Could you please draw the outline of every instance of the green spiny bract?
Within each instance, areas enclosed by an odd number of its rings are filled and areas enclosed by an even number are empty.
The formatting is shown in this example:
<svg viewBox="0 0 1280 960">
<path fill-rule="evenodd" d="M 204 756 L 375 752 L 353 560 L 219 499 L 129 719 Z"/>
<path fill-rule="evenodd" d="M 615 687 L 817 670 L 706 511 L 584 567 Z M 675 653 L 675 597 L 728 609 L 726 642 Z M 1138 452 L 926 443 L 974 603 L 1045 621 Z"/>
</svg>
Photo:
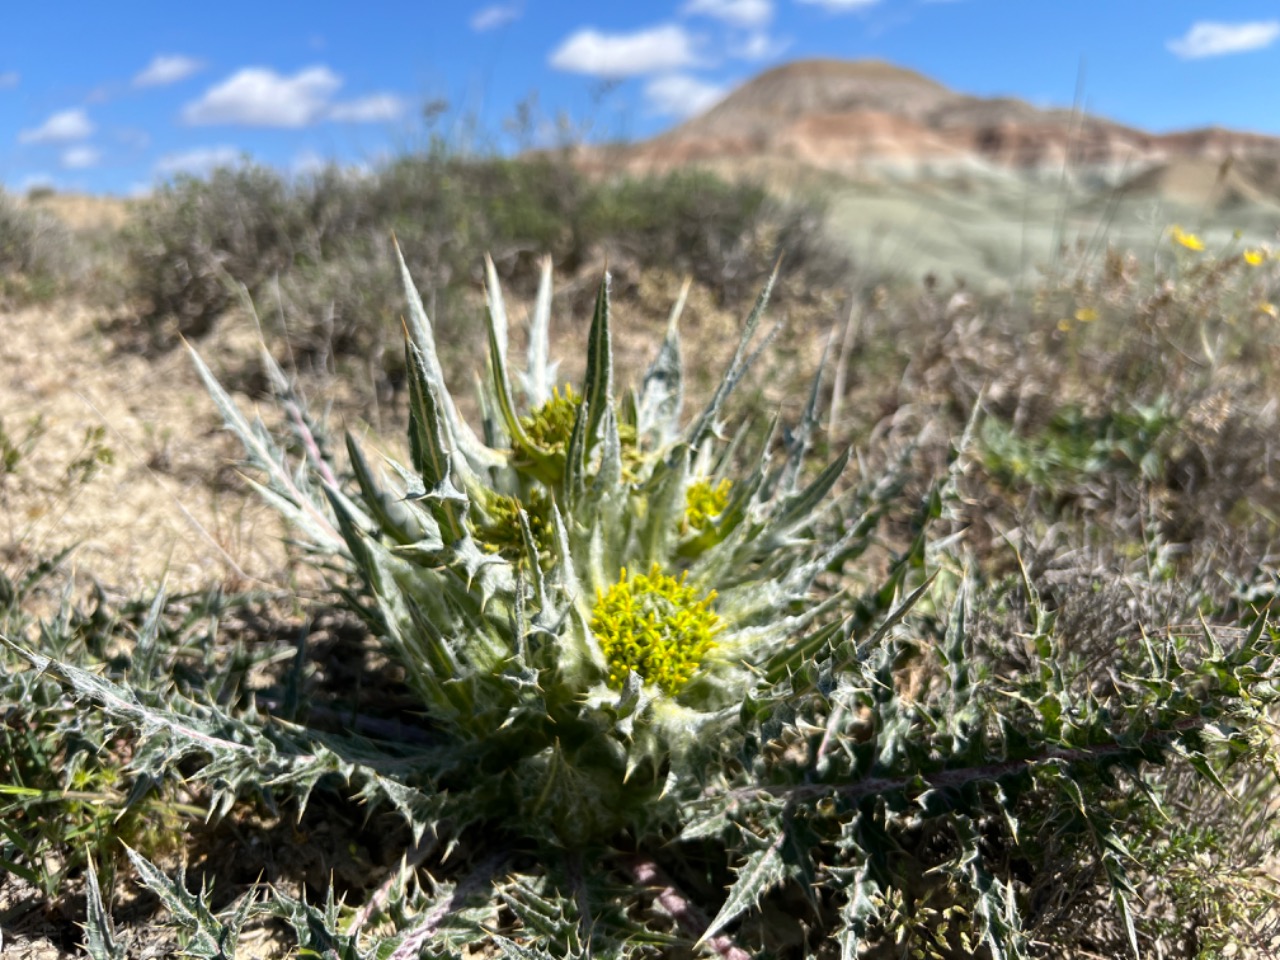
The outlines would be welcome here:
<svg viewBox="0 0 1280 960">
<path fill-rule="evenodd" d="M 605 839 L 624 826 L 646 834 L 706 783 L 735 752 L 735 726 L 743 700 L 777 680 L 796 641 L 811 632 L 834 605 L 813 598 L 816 576 L 855 551 L 866 524 L 828 541 L 813 535 L 816 515 L 842 501 L 842 513 L 874 509 L 872 494 L 830 497 L 849 460 L 843 455 L 806 486 L 799 482 L 814 410 L 792 437 L 784 463 L 771 463 L 772 430 L 755 451 L 725 440 L 720 419 L 728 396 L 747 369 L 772 283 L 759 296 L 728 369 L 705 409 L 684 424 L 677 304 L 660 348 L 637 390 L 620 399 L 614 380 L 608 277 L 600 287 L 589 335 L 585 378 L 580 390 L 556 385 L 549 356 L 550 272 L 547 268 L 533 314 L 525 370 L 516 372 L 508 355 L 508 316 L 491 262 L 487 287 L 489 352 L 480 435 L 464 422 L 442 374 L 431 325 L 406 270 L 410 463 L 387 461 L 398 482 L 389 488 L 378 480 L 355 437 L 346 440 L 354 482 L 344 490 L 327 464 L 314 471 L 333 516 L 308 489 L 281 489 L 278 466 L 271 485 L 320 547 L 346 554 L 373 598 L 378 628 L 398 657 L 431 718 L 458 748 L 440 771 L 440 786 L 474 795 L 476 816 L 493 815 L 562 844 Z M 231 402 L 208 377 L 225 414 Z M 755 466 L 729 480 L 742 461 Z"/>
</svg>

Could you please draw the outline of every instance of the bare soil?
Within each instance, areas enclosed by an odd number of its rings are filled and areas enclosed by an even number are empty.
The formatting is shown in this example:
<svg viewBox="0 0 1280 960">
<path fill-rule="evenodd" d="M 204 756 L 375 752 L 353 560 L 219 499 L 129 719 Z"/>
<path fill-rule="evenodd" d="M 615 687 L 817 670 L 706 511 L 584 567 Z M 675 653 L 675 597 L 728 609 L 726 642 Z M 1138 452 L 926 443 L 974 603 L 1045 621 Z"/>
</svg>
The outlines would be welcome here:
<svg viewBox="0 0 1280 960">
<path fill-rule="evenodd" d="M 167 580 L 170 589 L 192 588 L 221 580 L 245 586 L 254 581 L 277 582 L 286 562 L 276 518 L 246 490 L 230 466 L 238 450 L 225 433 L 187 355 L 178 351 L 151 360 L 117 350 L 100 332 L 101 315 L 76 303 L 56 303 L 0 315 L 0 421 L 9 435 L 19 440 L 39 418 L 32 448 L 12 473 L 0 475 L 0 540 L 7 544 L 4 567 L 11 575 L 37 559 L 74 544 L 73 562 L 106 583 L 129 591 Z M 110 458 L 83 484 L 67 476 L 69 466 L 98 427 Z"/>
</svg>

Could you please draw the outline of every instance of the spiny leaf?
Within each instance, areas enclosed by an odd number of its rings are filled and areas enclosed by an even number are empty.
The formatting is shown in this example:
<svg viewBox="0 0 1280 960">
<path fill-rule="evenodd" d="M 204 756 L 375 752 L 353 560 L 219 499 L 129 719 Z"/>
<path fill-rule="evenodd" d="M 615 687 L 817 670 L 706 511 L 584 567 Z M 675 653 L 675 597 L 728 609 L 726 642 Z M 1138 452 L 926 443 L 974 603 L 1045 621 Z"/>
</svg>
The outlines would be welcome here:
<svg viewBox="0 0 1280 960">
<path fill-rule="evenodd" d="M 665 337 L 643 380 L 637 408 L 637 430 L 640 435 L 664 446 L 672 441 L 677 435 L 683 399 L 683 378 L 678 325 L 691 285 L 691 279 L 686 279 L 669 317 Z"/>
<path fill-rule="evenodd" d="M 611 279 L 606 271 L 598 292 L 592 323 L 588 337 L 586 370 L 584 383 L 582 409 L 587 412 L 585 455 L 602 439 L 600 425 L 607 410 L 612 409 L 614 400 L 613 369 L 610 323 L 610 300 L 609 291 Z"/>
<path fill-rule="evenodd" d="M 91 855 L 86 858 L 86 898 L 85 949 L 92 960 L 126 960 L 126 952 L 115 940 L 115 931 L 109 914 L 104 904 L 99 885 L 94 859 Z"/>
<path fill-rule="evenodd" d="M 482 466 L 500 466 L 504 460 L 500 455 L 483 444 L 459 414 L 445 383 L 431 324 L 398 245 L 392 237 L 409 310 L 406 325 L 412 340 L 422 357 L 424 366 L 431 381 L 436 384 L 450 436 L 473 463 Z"/>
<path fill-rule="evenodd" d="M 530 326 L 527 356 L 527 368 L 524 379 L 524 387 L 527 401 L 532 408 L 540 407 L 550 399 L 552 385 L 554 381 L 554 366 L 549 363 L 549 329 L 552 299 L 552 260 L 547 256 L 541 260 L 540 279 Z"/>
<path fill-rule="evenodd" d="M 417 544 L 433 551 L 442 547 L 438 524 L 423 525 L 402 503 L 397 502 L 381 488 L 374 477 L 362 450 L 353 433 L 347 432 L 346 445 L 350 464 L 360 490 L 362 502 L 368 507 L 371 517 L 380 529 L 401 545 Z"/>
<path fill-rule="evenodd" d="M 188 352 L 208 392 L 221 413 L 225 424 L 240 440 L 253 464 L 267 475 L 269 488 L 275 495 L 275 504 L 290 522 L 307 532 L 318 544 L 332 548 L 341 545 L 338 533 L 304 490 L 299 489 L 293 478 L 283 466 L 284 452 L 268 443 L 259 432 L 252 428 L 194 348 L 187 344 Z"/>
<path fill-rule="evenodd" d="M 752 363 L 747 351 L 762 318 L 777 277 L 778 269 L 776 265 L 748 317 L 731 363 L 706 408 L 687 433 L 687 441 L 690 447 L 696 449 L 714 429 L 717 418 L 726 400 Z"/>
<path fill-rule="evenodd" d="M 856 872 L 853 882 L 845 890 L 845 897 L 839 912 L 841 925 L 836 937 L 840 950 L 841 960 L 856 960 L 861 954 L 860 948 L 866 941 L 870 926 L 877 914 L 875 899 L 881 888 L 869 874 L 868 866 L 865 862 Z"/>
<path fill-rule="evenodd" d="M 486 301 L 495 360 L 502 368 L 503 376 L 506 377 L 507 352 L 509 341 L 509 325 L 505 302 L 492 258 L 487 252 L 484 258 L 486 283 L 485 290 Z"/>
<path fill-rule="evenodd" d="M 703 944 L 744 912 L 755 907 L 762 896 L 786 878 L 788 869 L 781 852 L 786 832 L 780 832 L 771 843 L 748 854 L 745 862 L 738 870 L 738 876 L 730 888 L 725 902 L 719 912 L 698 940 L 698 945 Z"/>
<path fill-rule="evenodd" d="M 528 949 L 498 934 L 491 934 L 490 937 L 502 952 L 502 955 L 510 960 L 559 960 L 558 955 L 547 952 L 541 949 Z"/>
<path fill-rule="evenodd" d="M 806 521 L 817 507 L 822 504 L 847 467 L 852 453 L 852 449 L 846 449 L 844 453 L 830 464 L 802 491 L 789 499 L 779 516 L 769 529 L 770 535 L 778 535 L 789 531 L 796 526 Z"/>
<path fill-rule="evenodd" d="M 247 894 L 225 920 L 210 909 L 207 890 L 202 889 L 199 895 L 190 893 L 184 886 L 185 877 L 181 869 L 176 880 L 171 880 L 148 860 L 126 845 L 126 851 L 144 885 L 157 895 L 174 920 L 185 932 L 188 938 L 184 948 L 184 955 L 205 960 L 235 960 L 241 929 L 252 907 L 252 894 Z"/>
<path fill-rule="evenodd" d="M 500 292 L 489 291 L 489 298 L 498 297 L 498 308 L 501 312 L 501 321 L 493 308 L 491 299 L 488 314 L 488 333 L 490 352 L 489 366 L 494 393 L 502 418 L 502 422 L 513 441 L 526 453 L 533 457 L 538 464 L 551 472 L 554 461 L 552 457 L 541 450 L 528 435 L 515 410 L 506 359 L 505 336 L 505 308 L 501 306 Z M 496 275 L 492 281 L 496 288 Z"/>
<path fill-rule="evenodd" d="M 452 483 L 452 452 L 449 446 L 438 397 L 421 353 L 406 335 L 406 358 L 409 369 L 410 443 L 413 465 L 422 475 L 426 492 L 424 496 L 431 504 L 433 511 L 450 543 L 462 539 L 465 534 L 459 505 L 466 505 L 466 497 Z"/>
<path fill-rule="evenodd" d="M 788 448 L 788 458 L 782 474 L 781 489 L 786 493 L 793 493 L 798 485 L 799 477 L 812 441 L 812 436 L 819 423 L 818 407 L 822 382 L 831 348 L 835 338 L 834 328 L 826 340 L 818 367 L 812 383 L 808 400 L 799 424 L 789 437 Z"/>
</svg>

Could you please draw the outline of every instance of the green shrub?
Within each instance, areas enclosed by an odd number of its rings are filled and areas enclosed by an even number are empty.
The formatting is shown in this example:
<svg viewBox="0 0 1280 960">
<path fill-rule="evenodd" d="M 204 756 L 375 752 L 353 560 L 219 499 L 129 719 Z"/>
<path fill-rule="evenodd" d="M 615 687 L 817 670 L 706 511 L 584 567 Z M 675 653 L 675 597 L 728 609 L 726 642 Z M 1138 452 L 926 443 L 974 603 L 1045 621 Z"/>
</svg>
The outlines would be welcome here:
<svg viewBox="0 0 1280 960">
<path fill-rule="evenodd" d="M 63 284 L 72 264 L 70 233 L 54 216 L 22 204 L 0 190 L 0 298 L 22 301 L 33 299 L 47 299 Z"/>
<path fill-rule="evenodd" d="M 779 251 L 788 253 L 784 269 L 809 284 L 827 284 L 842 276 L 847 264 L 812 239 L 822 217 L 818 206 L 775 202 L 760 187 L 729 184 L 708 174 L 681 173 L 641 180 L 589 181 L 557 157 L 469 158 L 438 151 L 400 158 L 365 176 L 332 168 L 292 181 L 269 169 L 249 165 L 217 170 L 206 179 L 183 177 L 163 187 L 140 206 L 124 241 L 134 293 L 144 305 L 143 321 L 154 346 L 172 346 L 178 333 L 197 338 L 237 299 L 239 284 L 265 308 L 262 319 L 275 343 L 287 335 L 295 361 L 304 367 L 352 357 L 367 358 L 395 337 L 401 311 L 399 280 L 391 245 L 394 234 L 448 343 L 475 318 L 474 294 L 481 282 L 472 251 L 490 250 L 500 278 L 522 294 L 531 294 L 540 276 L 540 257 L 549 253 L 559 271 L 571 275 L 609 259 L 616 273 L 659 267 L 686 272 L 726 301 L 736 301 L 762 283 Z M 384 375 L 402 382 L 403 363 L 388 356 Z"/>
</svg>

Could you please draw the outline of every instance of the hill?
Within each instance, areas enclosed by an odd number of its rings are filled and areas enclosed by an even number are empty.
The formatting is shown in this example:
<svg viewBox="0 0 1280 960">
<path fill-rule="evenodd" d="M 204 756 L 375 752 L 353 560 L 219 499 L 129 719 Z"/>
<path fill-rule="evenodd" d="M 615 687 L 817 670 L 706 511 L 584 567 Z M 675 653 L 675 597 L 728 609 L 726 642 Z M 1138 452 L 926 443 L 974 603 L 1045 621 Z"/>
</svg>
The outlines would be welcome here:
<svg viewBox="0 0 1280 960">
<path fill-rule="evenodd" d="M 860 180 L 983 173 L 1059 177 L 1066 165 L 1077 180 L 1097 186 L 1115 186 L 1155 168 L 1170 167 L 1169 184 L 1182 190 L 1191 171 L 1209 171 L 1228 158 L 1280 157 L 1280 138 L 1215 128 L 1159 134 L 1070 110 L 1041 108 L 1011 97 L 984 98 L 957 92 L 920 73 L 880 61 L 805 60 L 769 70 L 744 83 L 711 109 L 648 141 L 610 150 L 609 161 L 632 170 L 664 170 L 696 162 L 727 169 L 735 165 L 799 165 Z M 1271 188 L 1251 183 L 1252 168 L 1242 164 L 1232 173 L 1234 196 L 1273 196 Z"/>
</svg>

